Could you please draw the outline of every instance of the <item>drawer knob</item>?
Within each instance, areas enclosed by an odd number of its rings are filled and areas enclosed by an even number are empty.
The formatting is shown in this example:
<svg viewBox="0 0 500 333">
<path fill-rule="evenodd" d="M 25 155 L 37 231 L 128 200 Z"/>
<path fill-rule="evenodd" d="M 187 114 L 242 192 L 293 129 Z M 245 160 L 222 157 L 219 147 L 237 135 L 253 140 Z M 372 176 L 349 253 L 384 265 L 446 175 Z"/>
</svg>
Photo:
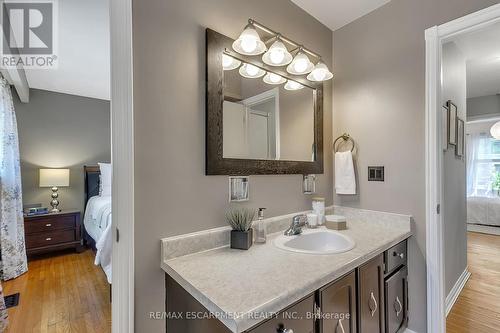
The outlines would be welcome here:
<svg viewBox="0 0 500 333">
<path fill-rule="evenodd" d="M 52 225 L 51 223 L 48 223 L 44 226 L 49 227 L 53 226 Z"/>
<path fill-rule="evenodd" d="M 281 326 L 280 325 L 280 329 L 279 327 L 277 331 L 279 333 L 293 333 L 293 330 L 292 329 L 288 329 Z"/>
<path fill-rule="evenodd" d="M 393 256 L 397 256 L 401 258 L 402 259 L 404 259 L 404 255 L 405 257 L 404 253 L 401 253 L 393 252 Z"/>
<path fill-rule="evenodd" d="M 49 237 L 45 239 L 47 240 L 45 241 L 51 241 L 53 239 Z"/>
</svg>

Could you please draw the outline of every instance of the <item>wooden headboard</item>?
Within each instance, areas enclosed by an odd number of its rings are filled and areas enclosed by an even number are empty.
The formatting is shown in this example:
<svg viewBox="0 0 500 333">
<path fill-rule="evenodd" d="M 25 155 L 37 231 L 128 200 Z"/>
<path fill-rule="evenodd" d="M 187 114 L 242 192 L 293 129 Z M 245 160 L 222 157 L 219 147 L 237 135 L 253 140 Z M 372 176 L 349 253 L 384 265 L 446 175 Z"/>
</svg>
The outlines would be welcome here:
<svg viewBox="0 0 500 333">
<path fill-rule="evenodd" d="M 85 178 L 84 182 L 85 196 L 85 208 L 87 203 L 90 198 L 94 196 L 99 195 L 100 175 L 100 170 L 99 166 L 84 166 L 84 172 Z"/>
</svg>

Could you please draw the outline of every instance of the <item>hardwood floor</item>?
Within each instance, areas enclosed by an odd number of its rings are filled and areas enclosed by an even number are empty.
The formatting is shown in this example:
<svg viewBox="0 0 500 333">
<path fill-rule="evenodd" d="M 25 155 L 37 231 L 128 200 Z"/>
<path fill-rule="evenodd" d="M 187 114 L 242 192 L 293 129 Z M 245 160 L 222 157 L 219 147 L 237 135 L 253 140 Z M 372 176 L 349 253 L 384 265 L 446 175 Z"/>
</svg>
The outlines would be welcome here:
<svg viewBox="0 0 500 333">
<path fill-rule="evenodd" d="M 28 261 L 29 271 L 21 277 L 2 283 L 5 295 L 20 292 L 20 301 L 19 305 L 8 310 L 9 318 L 9 326 L 6 333 L 50 333 L 54 332 L 103 333 L 111 332 L 111 304 L 109 298 L 109 285 L 101 268 L 93 264 L 95 254 L 90 250 L 81 253 L 65 252 L 60 254 L 42 257 Z"/>
<path fill-rule="evenodd" d="M 464 332 L 471 333 L 485 333 L 500 332 L 500 236 L 468 232 L 468 265 L 471 276 L 447 318 L 447 333 L 460 333 Z"/>
</svg>

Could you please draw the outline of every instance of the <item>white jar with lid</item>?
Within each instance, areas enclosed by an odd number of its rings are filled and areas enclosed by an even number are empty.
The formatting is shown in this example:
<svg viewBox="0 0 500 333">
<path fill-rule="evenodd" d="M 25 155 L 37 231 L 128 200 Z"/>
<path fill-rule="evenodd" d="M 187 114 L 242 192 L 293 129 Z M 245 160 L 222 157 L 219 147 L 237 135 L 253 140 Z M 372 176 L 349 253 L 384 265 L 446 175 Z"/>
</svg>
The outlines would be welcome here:
<svg viewBox="0 0 500 333">
<path fill-rule="evenodd" d="M 325 198 L 321 197 L 313 197 L 312 200 L 312 207 L 313 213 L 317 215 L 318 217 L 318 225 L 323 225 L 324 221 L 325 211 Z"/>
</svg>

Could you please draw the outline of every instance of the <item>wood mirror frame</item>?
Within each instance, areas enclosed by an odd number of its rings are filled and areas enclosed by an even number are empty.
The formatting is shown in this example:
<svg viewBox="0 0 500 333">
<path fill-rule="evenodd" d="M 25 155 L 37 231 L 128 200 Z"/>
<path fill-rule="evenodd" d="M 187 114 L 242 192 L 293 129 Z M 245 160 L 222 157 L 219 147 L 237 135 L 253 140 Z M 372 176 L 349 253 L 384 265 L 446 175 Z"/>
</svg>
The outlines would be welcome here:
<svg viewBox="0 0 500 333">
<path fill-rule="evenodd" d="M 207 28 L 206 33 L 206 175 L 252 175 L 275 174 L 322 174 L 324 169 L 323 160 L 323 83 L 315 84 L 305 79 L 290 75 L 281 68 L 268 66 L 262 62 L 258 56 L 250 57 L 238 54 L 232 51 L 233 39 Z M 223 158 L 223 108 L 224 96 L 223 92 L 224 82 L 222 63 L 222 55 L 224 51 L 248 63 L 252 63 L 286 78 L 290 78 L 313 89 L 314 123 L 314 137 L 315 161 L 264 160 L 227 158 Z"/>
</svg>

